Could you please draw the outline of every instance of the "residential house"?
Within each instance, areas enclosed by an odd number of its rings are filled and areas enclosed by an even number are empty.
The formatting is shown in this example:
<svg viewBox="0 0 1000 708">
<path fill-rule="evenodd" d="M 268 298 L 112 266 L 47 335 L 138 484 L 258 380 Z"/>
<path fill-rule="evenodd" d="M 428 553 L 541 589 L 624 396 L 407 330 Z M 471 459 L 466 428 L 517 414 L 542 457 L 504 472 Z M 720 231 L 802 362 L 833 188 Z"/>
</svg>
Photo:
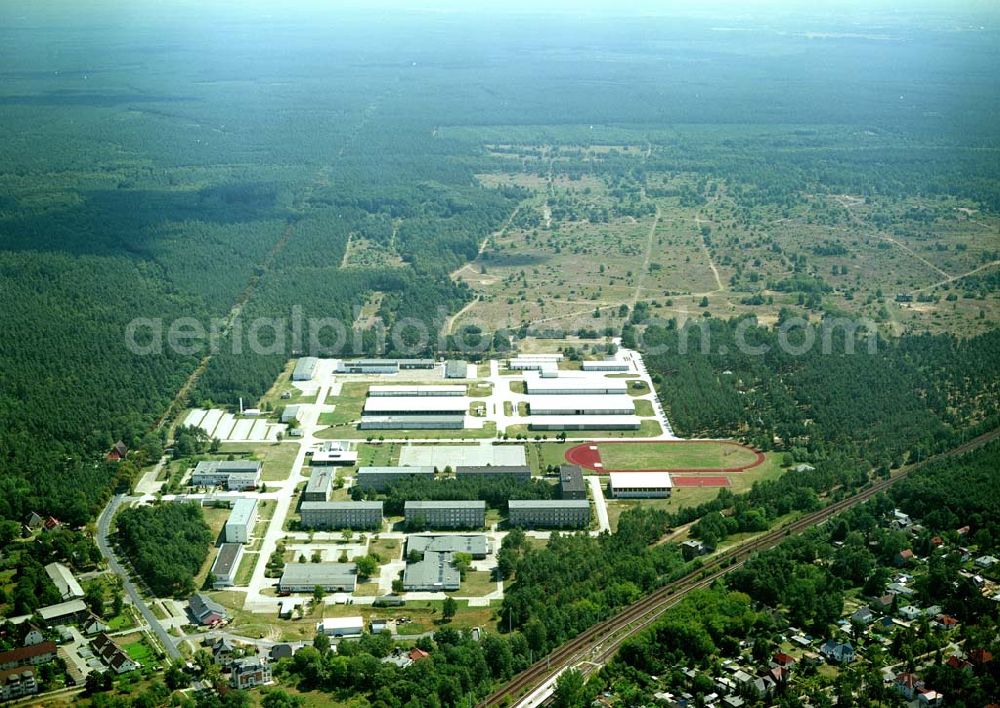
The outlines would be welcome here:
<svg viewBox="0 0 1000 708">
<path fill-rule="evenodd" d="M 897 528 L 905 528 L 911 525 L 912 522 L 910 517 L 905 513 L 898 509 L 894 509 L 890 523 Z"/>
<path fill-rule="evenodd" d="M 292 646 L 290 644 L 283 643 L 274 645 L 270 648 L 269 655 L 271 661 L 277 661 L 283 658 L 291 658 L 294 654 Z"/>
<path fill-rule="evenodd" d="M 907 605 L 899 609 L 900 616 L 907 620 L 914 620 L 920 617 L 923 613 L 923 611 L 915 606 L 911 605 Z"/>
<path fill-rule="evenodd" d="M 259 657 L 249 657 L 234 661 L 232 665 L 231 682 L 232 687 L 238 689 L 245 689 L 268 684 L 272 682 L 271 669 L 265 660 Z"/>
<path fill-rule="evenodd" d="M 44 641 L 44 636 L 41 629 L 29 622 L 25 622 L 16 626 L 16 638 L 21 646 L 31 646 L 39 644 Z"/>
<path fill-rule="evenodd" d="M 429 653 L 419 648 L 415 647 L 410 650 L 408 654 L 409 658 L 414 662 L 421 661 L 430 657 Z"/>
<path fill-rule="evenodd" d="M 944 699 L 944 695 L 934 690 L 928 689 L 924 689 L 919 691 L 917 696 L 919 705 L 929 707 L 942 705 Z"/>
<path fill-rule="evenodd" d="M 708 553 L 708 549 L 705 544 L 700 541 L 692 539 L 690 539 L 680 543 L 682 554 L 685 560 L 690 560 L 694 558 Z"/>
<path fill-rule="evenodd" d="M 975 559 L 974 563 L 978 567 L 984 569 L 990 568 L 998 562 L 998 559 L 990 555 L 984 555 Z"/>
<path fill-rule="evenodd" d="M 985 666 L 993 661 L 993 655 L 988 650 L 981 648 L 977 648 L 969 651 L 968 654 L 968 659 L 974 666 Z"/>
<path fill-rule="evenodd" d="M 888 585 L 887 589 L 890 595 L 901 595 L 905 597 L 909 597 L 915 594 L 915 590 L 904 584 L 899 582 L 893 582 Z"/>
<path fill-rule="evenodd" d="M 890 612 L 894 603 L 895 597 L 892 593 L 888 593 L 877 598 L 873 599 L 869 606 L 872 609 L 884 613 Z"/>
<path fill-rule="evenodd" d="M 50 532 L 56 530 L 62 526 L 62 522 L 53 516 L 49 516 L 44 520 L 42 528 L 43 532 Z"/>
<path fill-rule="evenodd" d="M 135 661 L 105 633 L 101 632 L 90 641 L 91 648 L 95 655 L 100 657 L 108 667 L 118 674 L 124 674 L 139 668 L 139 664 Z"/>
<path fill-rule="evenodd" d="M 849 642 L 843 643 L 838 642 L 833 639 L 828 639 L 820 648 L 821 654 L 829 661 L 840 664 L 849 664 L 855 659 L 855 653 L 853 647 Z"/>
<path fill-rule="evenodd" d="M 228 614 L 224 607 L 207 596 L 200 593 L 197 593 L 190 598 L 189 603 L 191 613 L 198 624 L 205 626 L 211 626 L 228 619 Z"/>
<path fill-rule="evenodd" d="M 964 537 L 968 535 L 971 531 L 970 526 L 966 525 L 957 529 L 956 532 L 960 537 Z"/>
<path fill-rule="evenodd" d="M 89 635 L 95 635 L 101 633 L 109 632 L 109 625 L 97 617 L 92 615 L 88 621 L 84 624 L 84 634 Z"/>
<path fill-rule="evenodd" d="M 850 621 L 854 624 L 869 625 L 875 618 L 871 610 L 867 607 L 861 607 L 850 616 Z"/>
<path fill-rule="evenodd" d="M 951 668 L 968 672 L 972 672 L 972 663 L 958 655 L 952 655 L 945 663 Z"/>
<path fill-rule="evenodd" d="M 111 461 L 122 461 L 127 455 L 129 450 L 123 441 L 119 440 L 112 447 L 106 456 L 106 460 Z"/>
<path fill-rule="evenodd" d="M 211 651 L 214 663 L 221 666 L 229 666 L 232 662 L 237 651 L 236 647 L 227 637 L 220 637 L 212 644 Z"/>
<path fill-rule="evenodd" d="M 898 693 L 908 700 L 912 700 L 916 698 L 918 691 L 924 687 L 923 681 L 917 676 L 911 673 L 900 673 L 895 678 L 894 686 Z"/>
<path fill-rule="evenodd" d="M 912 563 L 915 558 L 912 549 L 904 549 L 897 554 L 894 560 L 896 567 L 904 567 Z"/>
<path fill-rule="evenodd" d="M 773 655 L 771 663 L 772 667 L 779 667 L 789 669 L 793 667 L 797 662 L 795 658 L 788 654 L 779 651 Z"/>
<path fill-rule="evenodd" d="M 35 531 L 41 529 L 44 524 L 45 518 L 36 512 L 31 512 L 31 513 L 25 523 L 25 527 L 30 531 Z"/>
</svg>

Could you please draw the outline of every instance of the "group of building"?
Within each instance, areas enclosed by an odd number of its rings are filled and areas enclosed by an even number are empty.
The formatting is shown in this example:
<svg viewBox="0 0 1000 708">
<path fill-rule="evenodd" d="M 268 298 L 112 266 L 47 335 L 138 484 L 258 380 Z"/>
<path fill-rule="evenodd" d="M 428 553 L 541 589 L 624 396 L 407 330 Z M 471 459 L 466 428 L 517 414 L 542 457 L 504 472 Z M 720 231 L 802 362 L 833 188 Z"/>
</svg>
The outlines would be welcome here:
<svg viewBox="0 0 1000 708">
<path fill-rule="evenodd" d="M 462 385 L 389 385 L 369 387 L 358 429 L 364 430 L 434 429 L 439 430 L 462 430 L 465 426 L 465 418 L 470 406 L 466 387 Z"/>
<path fill-rule="evenodd" d="M 508 368 L 523 372 L 529 417 L 529 427 L 534 430 L 557 430 L 561 431 L 594 429 L 617 430 L 638 430 L 642 420 L 636 415 L 635 402 L 628 394 L 628 382 L 624 379 L 607 378 L 606 373 L 613 372 L 627 373 L 631 366 L 625 361 L 582 362 L 582 371 L 572 371 L 558 368 L 562 354 L 522 355 L 508 360 Z"/>
</svg>

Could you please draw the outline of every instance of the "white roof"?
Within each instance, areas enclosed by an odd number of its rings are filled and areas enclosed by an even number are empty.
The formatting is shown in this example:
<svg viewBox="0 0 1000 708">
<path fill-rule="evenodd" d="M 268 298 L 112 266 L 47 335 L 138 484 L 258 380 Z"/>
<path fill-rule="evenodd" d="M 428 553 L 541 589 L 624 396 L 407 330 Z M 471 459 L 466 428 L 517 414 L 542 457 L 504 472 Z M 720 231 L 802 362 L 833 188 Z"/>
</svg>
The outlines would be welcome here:
<svg viewBox="0 0 1000 708">
<path fill-rule="evenodd" d="M 63 598 L 64 599 L 71 599 L 82 598 L 84 595 L 84 591 L 68 567 L 56 561 L 45 566 L 45 571 L 56 586 Z"/>
<path fill-rule="evenodd" d="M 547 415 L 545 416 L 535 416 L 528 418 L 531 422 L 548 426 L 576 426 L 585 425 L 591 429 L 600 429 L 607 426 L 619 427 L 625 424 L 639 427 L 643 419 L 634 415 Z"/>
<path fill-rule="evenodd" d="M 559 353 L 535 353 L 533 354 L 523 353 L 516 356 L 515 359 L 526 361 L 561 361 L 563 358 L 563 354 Z"/>
<path fill-rule="evenodd" d="M 321 629 L 326 632 L 345 629 L 356 629 L 364 627 L 364 622 L 362 616 L 351 616 L 347 617 L 337 617 L 325 618 L 317 624 L 317 629 Z"/>
<path fill-rule="evenodd" d="M 234 502 L 231 514 L 226 524 L 247 524 L 255 512 L 257 507 L 257 500 L 253 498 L 239 498 Z"/>
<path fill-rule="evenodd" d="M 358 454 L 356 451 L 333 450 L 329 451 L 320 450 L 314 452 L 312 456 L 313 463 L 331 461 L 356 462 Z"/>
<path fill-rule="evenodd" d="M 665 472 L 610 472 L 610 481 L 612 488 L 668 488 L 672 487 L 672 483 L 669 473 Z"/>
<path fill-rule="evenodd" d="M 604 394 L 605 391 L 614 391 L 624 394 L 627 390 L 627 381 L 623 379 L 611 379 L 599 374 L 589 374 L 573 376 L 543 377 L 533 372 L 526 372 L 524 377 L 528 394 L 535 394 L 556 393 L 564 391 L 592 391 L 602 395 L 615 395 L 613 394 Z"/>
<path fill-rule="evenodd" d="M 369 387 L 369 395 L 386 396 L 393 395 L 406 397 L 407 396 L 423 394 L 428 395 L 434 394 L 449 395 L 465 395 L 467 390 L 465 385 L 373 385 Z"/>
<path fill-rule="evenodd" d="M 549 394 L 547 395 L 528 395 L 528 401 L 531 415 L 537 415 L 536 410 L 550 410 L 565 411 L 571 413 L 578 410 L 626 410 L 634 412 L 635 408 L 634 398 L 624 394 L 613 394 L 567 395 Z"/>
<path fill-rule="evenodd" d="M 366 399 L 364 407 L 364 414 L 376 414 L 400 411 L 431 413 L 448 413 L 452 412 L 463 413 L 468 409 L 469 401 L 465 396 L 418 397 L 410 396 L 399 396 L 395 397 L 371 397 Z"/>
</svg>

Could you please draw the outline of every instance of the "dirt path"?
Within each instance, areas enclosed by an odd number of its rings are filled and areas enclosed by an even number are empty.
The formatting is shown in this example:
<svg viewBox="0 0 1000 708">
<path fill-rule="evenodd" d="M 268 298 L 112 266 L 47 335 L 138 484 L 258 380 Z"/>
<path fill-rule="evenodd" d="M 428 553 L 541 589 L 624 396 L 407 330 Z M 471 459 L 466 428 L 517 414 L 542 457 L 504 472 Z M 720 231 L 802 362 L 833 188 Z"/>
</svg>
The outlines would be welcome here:
<svg viewBox="0 0 1000 708">
<path fill-rule="evenodd" d="M 630 304 L 630 310 L 634 310 L 635 306 L 639 299 L 641 289 L 646 275 L 649 269 L 652 251 L 655 238 L 655 233 L 661 217 L 661 212 L 659 206 L 657 205 L 654 219 L 648 234 L 644 259 L 637 278 L 634 292 Z"/>
<path fill-rule="evenodd" d="M 710 294 L 721 292 L 725 289 L 722 283 L 720 275 L 716 265 L 715 265 L 701 229 L 702 223 L 711 223 L 701 218 L 700 214 L 696 214 L 695 221 L 697 227 L 699 231 L 699 237 L 709 265 L 717 285 L 717 289 Z"/>
<path fill-rule="evenodd" d="M 934 289 L 941 286 L 961 279 L 987 269 L 1000 265 L 1000 260 L 995 260 L 984 264 L 967 272 L 952 276 L 938 282 L 911 291 L 916 293 Z"/>
<path fill-rule="evenodd" d="M 910 255 L 938 273 L 946 279 L 952 278 L 951 275 L 914 251 L 903 243 L 887 235 L 880 235 L 879 238 L 895 245 Z"/>
</svg>

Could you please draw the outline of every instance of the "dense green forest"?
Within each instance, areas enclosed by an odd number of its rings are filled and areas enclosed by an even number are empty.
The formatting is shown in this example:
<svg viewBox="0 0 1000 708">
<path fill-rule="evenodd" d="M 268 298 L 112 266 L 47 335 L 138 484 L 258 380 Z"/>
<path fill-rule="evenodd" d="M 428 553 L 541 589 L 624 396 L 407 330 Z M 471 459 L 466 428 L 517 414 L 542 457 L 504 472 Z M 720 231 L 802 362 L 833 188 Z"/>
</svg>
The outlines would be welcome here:
<svg viewBox="0 0 1000 708">
<path fill-rule="evenodd" d="M 187 595 L 194 591 L 193 577 L 201 567 L 214 540 L 199 503 L 186 502 L 138 506 L 125 509 L 116 516 L 117 530 L 117 541 L 137 572 L 141 575 L 153 592 L 160 596 Z"/>
<path fill-rule="evenodd" d="M 641 339 L 646 346 L 663 353 L 645 357 L 671 420 L 679 434 L 718 436 L 737 434 L 762 449 L 786 449 L 803 461 L 819 460 L 834 454 L 847 455 L 886 468 L 900 464 L 909 450 L 918 455 L 950 447 L 976 430 L 996 427 L 1000 400 L 1000 329 L 965 340 L 945 335 L 908 335 L 898 338 L 877 337 L 870 351 L 868 333 L 863 327 L 853 336 L 841 327 L 830 328 L 828 351 L 823 350 L 824 322 L 814 323 L 815 345 L 802 352 L 796 351 L 806 335 L 801 328 L 789 329 L 785 347 L 780 328 L 758 326 L 752 321 L 709 318 L 677 327 L 675 323 L 649 328 Z"/>
</svg>

